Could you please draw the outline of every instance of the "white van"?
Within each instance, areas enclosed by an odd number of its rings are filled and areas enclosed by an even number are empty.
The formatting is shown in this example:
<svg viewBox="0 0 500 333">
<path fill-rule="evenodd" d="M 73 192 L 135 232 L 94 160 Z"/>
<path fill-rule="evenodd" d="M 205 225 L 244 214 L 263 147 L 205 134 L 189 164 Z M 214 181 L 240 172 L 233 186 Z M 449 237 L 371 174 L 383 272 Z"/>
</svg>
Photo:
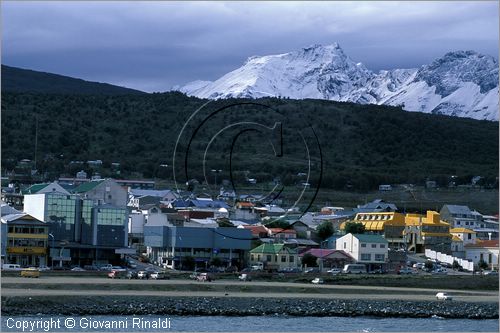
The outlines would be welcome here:
<svg viewBox="0 0 500 333">
<path fill-rule="evenodd" d="M 342 271 L 342 273 L 347 274 L 353 273 L 354 274 L 360 274 L 365 273 L 367 272 L 366 265 L 364 264 L 349 264 L 345 265 Z"/>
<path fill-rule="evenodd" d="M 3 264 L 2 266 L 2 270 L 21 270 L 21 269 L 20 265 L 16 264 Z"/>
</svg>

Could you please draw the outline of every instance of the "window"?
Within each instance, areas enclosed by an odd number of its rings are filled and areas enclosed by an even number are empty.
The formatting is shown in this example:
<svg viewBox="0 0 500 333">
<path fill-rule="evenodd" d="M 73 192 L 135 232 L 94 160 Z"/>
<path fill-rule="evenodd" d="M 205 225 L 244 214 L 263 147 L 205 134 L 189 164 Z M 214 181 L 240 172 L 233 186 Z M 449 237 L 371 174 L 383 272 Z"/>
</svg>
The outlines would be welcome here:
<svg viewBox="0 0 500 333">
<path fill-rule="evenodd" d="M 492 255 L 490 252 L 488 255 L 488 263 L 491 264 L 492 262 Z"/>
<path fill-rule="evenodd" d="M 459 221 L 456 222 L 457 225 L 461 225 L 461 222 Z"/>
<path fill-rule="evenodd" d="M 385 255 L 383 254 L 375 254 L 375 261 L 385 261 Z"/>
<path fill-rule="evenodd" d="M 266 258 L 267 261 L 270 262 L 272 261 L 272 255 L 267 255 Z"/>
<path fill-rule="evenodd" d="M 284 263 L 286 262 L 286 256 L 282 255 L 284 256 L 281 256 L 281 262 Z"/>
<path fill-rule="evenodd" d="M 472 239 L 472 234 L 469 233 L 467 236 L 467 239 L 470 240 Z"/>
<path fill-rule="evenodd" d="M 375 244 L 371 244 L 371 248 L 376 248 L 377 245 Z"/>
<path fill-rule="evenodd" d="M 371 254 L 361 254 L 361 260 L 366 261 L 370 261 L 371 259 Z"/>
<path fill-rule="evenodd" d="M 257 257 L 257 261 L 260 261 L 261 260 L 261 256 L 259 254 Z"/>
<path fill-rule="evenodd" d="M 251 261 L 254 261 L 254 256 L 255 255 L 251 254 Z"/>
<path fill-rule="evenodd" d="M 361 247 L 364 248 L 366 248 L 366 243 L 361 243 Z"/>
<path fill-rule="evenodd" d="M 346 249 L 346 242 L 343 243 L 343 248 Z"/>
<path fill-rule="evenodd" d="M 380 248 L 385 248 L 385 244 L 380 244 Z"/>
<path fill-rule="evenodd" d="M 290 263 L 294 262 L 294 256 L 289 256 L 289 261 Z"/>
</svg>

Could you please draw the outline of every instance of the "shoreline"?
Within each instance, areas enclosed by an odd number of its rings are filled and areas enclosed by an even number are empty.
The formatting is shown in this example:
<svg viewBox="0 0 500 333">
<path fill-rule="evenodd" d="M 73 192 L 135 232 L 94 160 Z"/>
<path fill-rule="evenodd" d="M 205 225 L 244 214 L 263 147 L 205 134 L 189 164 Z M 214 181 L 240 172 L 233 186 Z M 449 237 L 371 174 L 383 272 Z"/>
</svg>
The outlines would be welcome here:
<svg viewBox="0 0 500 333">
<path fill-rule="evenodd" d="M 27 297 L 19 296 L 2 296 L 2 316 L 69 315 L 169 315 L 192 316 L 265 316 L 323 317 L 327 316 L 350 317 L 366 316 L 375 317 L 394 317 L 423 318 L 440 317 L 450 319 L 499 319 L 498 303 L 484 302 L 434 301 L 376 300 L 305 298 L 290 298 L 238 297 L 224 296 L 218 297 L 180 296 L 171 297 L 159 296 L 105 296 L 94 295 L 90 296 L 31 296 L 27 302 Z"/>
</svg>

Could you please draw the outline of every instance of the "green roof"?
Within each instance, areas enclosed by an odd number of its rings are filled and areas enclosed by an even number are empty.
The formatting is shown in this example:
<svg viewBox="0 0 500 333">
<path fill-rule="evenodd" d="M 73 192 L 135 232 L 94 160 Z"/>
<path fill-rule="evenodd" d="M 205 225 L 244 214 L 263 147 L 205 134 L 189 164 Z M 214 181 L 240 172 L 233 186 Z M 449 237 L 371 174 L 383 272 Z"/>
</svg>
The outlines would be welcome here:
<svg viewBox="0 0 500 333">
<path fill-rule="evenodd" d="M 49 185 L 51 185 L 48 183 L 45 183 L 41 184 L 35 184 L 21 191 L 22 194 L 35 194 Z"/>
<path fill-rule="evenodd" d="M 280 251 L 284 248 L 284 244 L 263 244 L 251 250 L 250 253 L 259 253 L 276 254 L 280 253 Z M 290 249 L 286 248 L 284 249 L 290 252 Z"/>
<path fill-rule="evenodd" d="M 388 243 L 387 240 L 380 235 L 366 234 L 353 234 L 353 237 L 357 238 L 360 242 L 373 243 Z"/>
<path fill-rule="evenodd" d="M 104 182 L 104 180 L 100 180 L 98 181 L 94 181 L 86 182 L 82 184 L 73 190 L 74 193 L 84 193 L 89 191 L 93 189 L 99 185 Z"/>
</svg>

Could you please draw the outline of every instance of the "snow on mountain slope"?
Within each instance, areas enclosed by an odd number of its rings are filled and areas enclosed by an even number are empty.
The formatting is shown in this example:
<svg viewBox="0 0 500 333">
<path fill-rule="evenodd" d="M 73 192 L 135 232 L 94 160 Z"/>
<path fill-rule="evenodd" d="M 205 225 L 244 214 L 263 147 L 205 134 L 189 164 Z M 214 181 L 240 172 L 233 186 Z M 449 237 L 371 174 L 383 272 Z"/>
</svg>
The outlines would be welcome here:
<svg viewBox="0 0 500 333">
<path fill-rule="evenodd" d="M 296 99 L 308 98 L 352 102 L 364 104 L 384 104 L 396 106 L 402 106 L 405 110 L 490 120 L 498 120 L 498 63 L 494 58 L 471 51 L 463 51 L 451 52 L 419 69 L 403 69 L 385 70 L 375 74 L 360 63 L 356 63 L 348 57 L 337 43 L 327 46 L 315 45 L 296 51 L 282 54 L 248 58 L 244 65 L 213 82 L 205 81 L 195 81 L 179 89 L 186 94 L 208 99 L 231 98 L 286 97 Z"/>
</svg>

